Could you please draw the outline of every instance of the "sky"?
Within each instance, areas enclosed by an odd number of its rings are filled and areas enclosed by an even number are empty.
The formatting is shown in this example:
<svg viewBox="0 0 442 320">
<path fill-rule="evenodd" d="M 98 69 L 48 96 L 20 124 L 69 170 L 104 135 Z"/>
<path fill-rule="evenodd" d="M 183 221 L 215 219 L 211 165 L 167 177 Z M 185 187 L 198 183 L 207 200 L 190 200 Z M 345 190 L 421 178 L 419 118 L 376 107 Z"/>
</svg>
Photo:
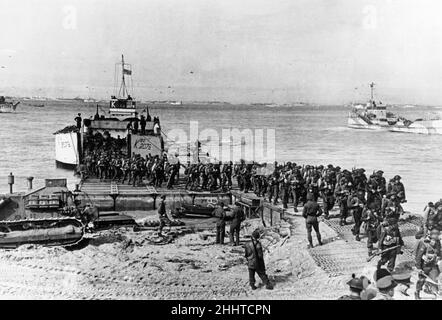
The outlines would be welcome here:
<svg viewBox="0 0 442 320">
<path fill-rule="evenodd" d="M 140 100 L 210 100 L 251 103 L 255 102 L 340 104 L 366 100 L 369 96 L 369 82 L 376 82 L 376 97 L 386 103 L 420 104 L 442 104 L 442 22 L 440 16 L 442 1 L 436 0 L 153 0 L 1 0 L 0 5 L 0 94 L 25 96 L 72 97 L 79 96 L 106 99 L 113 93 L 115 64 L 123 55 L 133 68 L 134 96 Z"/>
</svg>

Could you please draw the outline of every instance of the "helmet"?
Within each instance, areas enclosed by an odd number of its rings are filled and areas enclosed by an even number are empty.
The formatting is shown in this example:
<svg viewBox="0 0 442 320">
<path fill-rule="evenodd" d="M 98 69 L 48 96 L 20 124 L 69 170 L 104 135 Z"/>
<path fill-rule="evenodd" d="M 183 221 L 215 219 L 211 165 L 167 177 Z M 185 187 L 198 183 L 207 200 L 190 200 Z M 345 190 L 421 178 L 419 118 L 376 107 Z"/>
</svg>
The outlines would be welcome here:
<svg viewBox="0 0 442 320">
<path fill-rule="evenodd" d="M 362 291 L 364 289 L 363 282 L 361 278 L 356 278 L 356 275 L 354 274 L 352 274 L 352 278 L 351 280 L 347 282 L 347 286 L 348 284 L 350 288 Z"/>
</svg>

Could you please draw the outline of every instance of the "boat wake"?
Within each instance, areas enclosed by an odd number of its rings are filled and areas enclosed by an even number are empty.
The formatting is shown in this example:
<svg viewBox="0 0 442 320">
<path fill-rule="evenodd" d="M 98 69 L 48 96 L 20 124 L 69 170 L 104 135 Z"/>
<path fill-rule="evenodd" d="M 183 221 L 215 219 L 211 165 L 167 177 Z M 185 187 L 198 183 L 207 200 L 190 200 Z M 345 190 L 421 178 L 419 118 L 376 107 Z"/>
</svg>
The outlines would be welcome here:
<svg viewBox="0 0 442 320">
<path fill-rule="evenodd" d="M 343 132 L 349 130 L 349 128 L 348 127 L 340 126 L 338 127 L 336 127 L 326 128 L 327 131 L 338 132 Z"/>
</svg>

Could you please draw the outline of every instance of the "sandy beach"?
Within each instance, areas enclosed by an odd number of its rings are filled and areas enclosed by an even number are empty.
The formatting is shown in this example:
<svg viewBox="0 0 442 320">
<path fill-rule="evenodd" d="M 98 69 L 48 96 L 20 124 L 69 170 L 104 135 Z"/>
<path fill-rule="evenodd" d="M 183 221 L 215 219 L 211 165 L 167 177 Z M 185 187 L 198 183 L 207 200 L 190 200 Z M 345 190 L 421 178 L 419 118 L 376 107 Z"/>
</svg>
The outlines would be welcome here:
<svg viewBox="0 0 442 320">
<path fill-rule="evenodd" d="M 214 219 L 206 219 L 205 227 L 190 233 L 189 227 L 175 227 L 165 233 L 164 239 L 158 237 L 155 230 L 135 231 L 131 228 L 113 229 L 87 235 L 87 241 L 77 248 L 22 246 L 15 250 L 4 250 L 0 252 L 0 298 L 5 299 L 280 299 L 335 299 L 347 292 L 346 282 L 352 274 L 332 275 L 318 265 L 314 258 L 316 254 L 314 250 L 325 250 L 321 256 L 333 255 L 336 248 L 343 248 L 348 259 L 357 260 L 355 266 L 371 279 L 377 259 L 368 264 L 359 254 L 366 254 L 365 242 L 347 241 L 325 222 L 319 223 L 325 244 L 321 247 L 307 249 L 306 231 L 303 218 L 297 215 L 287 214 L 284 222 L 272 228 L 267 228 L 261 241 L 265 250 L 266 267 L 270 278 L 276 285 L 273 291 L 266 290 L 258 280 L 259 290 L 252 291 L 248 284 L 248 275 L 243 246 L 215 245 Z M 260 219 L 252 219 L 245 222 L 241 234 L 242 242 L 247 241 L 247 232 L 262 225 Z M 410 265 L 410 256 L 405 256 L 399 260 Z M 406 247 L 413 237 L 405 234 Z M 358 245 L 357 249 L 349 252 L 347 246 Z"/>
</svg>

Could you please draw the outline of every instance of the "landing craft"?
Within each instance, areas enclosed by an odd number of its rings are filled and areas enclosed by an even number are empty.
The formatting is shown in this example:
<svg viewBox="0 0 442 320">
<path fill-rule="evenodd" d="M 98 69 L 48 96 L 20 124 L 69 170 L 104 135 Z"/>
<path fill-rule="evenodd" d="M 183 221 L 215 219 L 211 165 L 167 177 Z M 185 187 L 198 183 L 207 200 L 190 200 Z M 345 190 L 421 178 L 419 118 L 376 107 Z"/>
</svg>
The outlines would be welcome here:
<svg viewBox="0 0 442 320">
<path fill-rule="evenodd" d="M 70 168 L 74 168 L 82 163 L 86 150 L 88 138 L 98 134 L 102 136 L 104 140 L 110 140 L 119 142 L 124 140 L 127 145 L 125 146 L 126 154 L 130 155 L 134 152 L 144 157 L 148 154 L 162 156 L 164 149 L 164 143 L 161 134 L 159 121 L 146 121 L 146 134 L 142 135 L 128 132 L 127 127 L 129 123 L 137 117 L 137 110 L 136 101 L 129 92 L 127 84 L 132 84 L 131 78 L 132 72 L 131 64 L 125 63 L 123 54 L 121 62 L 116 64 L 117 67 L 121 66 L 121 74 L 117 73 L 116 67 L 116 77 L 121 77 L 121 84 L 115 83 L 115 94 L 111 98 L 107 110 L 104 110 L 104 114 L 99 115 L 99 106 L 97 105 L 96 113 L 93 119 L 84 118 L 81 129 L 74 126 L 69 126 L 54 133 L 55 137 L 55 158 L 57 166 Z M 147 109 L 140 113 L 146 112 L 145 116 L 150 118 Z"/>
<path fill-rule="evenodd" d="M 347 127 L 355 129 L 384 130 L 394 132 L 425 134 L 442 134 L 442 119 L 430 119 L 426 120 L 422 119 L 417 119 L 412 121 L 388 111 L 388 106 L 381 103 L 376 103 L 374 99 L 374 83 L 370 83 L 371 93 L 371 98 L 368 103 L 364 105 L 362 104 L 353 105 L 348 117 Z"/>
</svg>

